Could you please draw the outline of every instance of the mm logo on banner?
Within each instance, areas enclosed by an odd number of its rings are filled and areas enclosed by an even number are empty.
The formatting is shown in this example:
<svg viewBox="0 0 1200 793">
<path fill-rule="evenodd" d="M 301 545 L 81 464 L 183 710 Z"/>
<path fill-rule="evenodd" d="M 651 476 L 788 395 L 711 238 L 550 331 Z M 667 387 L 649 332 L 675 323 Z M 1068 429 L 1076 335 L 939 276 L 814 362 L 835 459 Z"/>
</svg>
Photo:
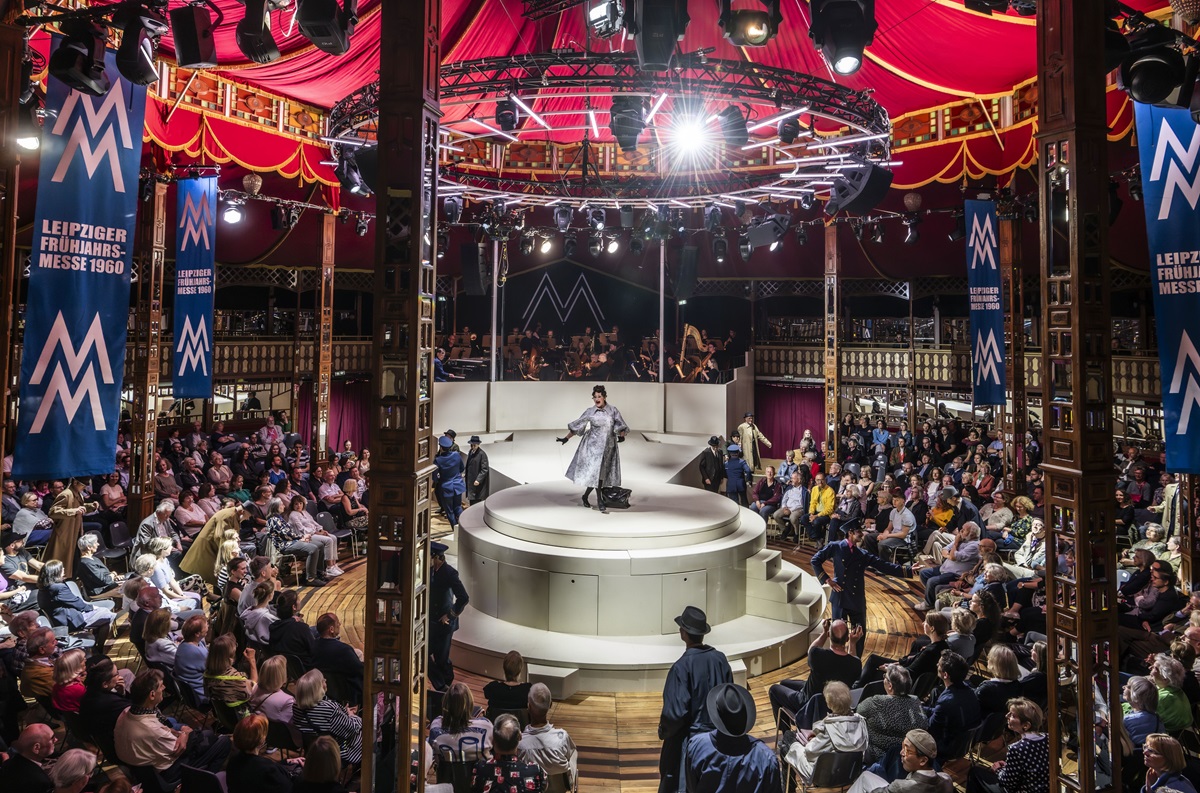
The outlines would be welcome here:
<svg viewBox="0 0 1200 793">
<path fill-rule="evenodd" d="M 103 160 L 108 161 L 114 191 L 121 194 L 126 191 L 114 131 L 119 130 L 121 147 L 131 151 L 133 147 L 122 87 L 123 81 L 118 80 L 104 97 L 93 97 L 77 91 L 71 91 L 57 117 L 51 133 L 59 137 L 73 117 L 75 121 L 51 181 L 62 183 L 77 154 L 81 156 L 90 181 Z M 95 104 L 98 100 L 101 104 L 98 110 Z M 110 124 L 110 116 L 115 118 Z"/>
<path fill-rule="evenodd" d="M 193 199 L 198 195 L 190 191 L 186 194 L 185 202 L 181 215 L 179 225 L 182 235 L 180 246 L 181 251 L 187 250 L 190 242 L 192 247 L 198 247 L 203 243 L 202 247 L 206 250 L 211 250 L 211 242 L 209 238 L 209 226 L 213 223 L 209 203 L 203 194 L 199 194 L 199 202 Z"/>
<path fill-rule="evenodd" d="M 982 332 L 977 335 L 975 354 L 977 365 L 976 383 L 990 382 L 997 385 L 1001 385 L 1001 373 L 1002 355 L 994 331 L 989 330 L 985 337 Z"/>
<path fill-rule="evenodd" d="M 997 267 L 995 250 L 998 246 L 997 234 L 992 221 L 992 216 L 984 213 L 977 213 L 972 216 L 970 234 L 968 240 L 968 246 L 971 252 L 970 268 L 975 269 L 977 265 L 986 262 L 994 271 Z"/>
<path fill-rule="evenodd" d="M 58 400 L 62 402 L 68 425 L 73 424 L 76 415 L 86 396 L 92 413 L 93 424 L 98 431 L 106 430 L 106 426 L 95 368 L 99 367 L 102 381 L 106 384 L 115 383 L 99 314 L 95 315 L 80 347 L 75 347 L 63 316 L 59 311 L 30 379 L 30 385 L 41 385 L 56 349 L 61 346 L 70 376 L 70 383 L 60 362 L 56 363 L 30 429 L 30 435 L 42 432 L 51 409 Z M 96 353 L 94 363 L 84 364 L 93 349 Z M 71 382 L 76 383 L 73 391 Z"/>
<path fill-rule="evenodd" d="M 1167 220 L 1170 216 L 1172 204 L 1178 190 L 1194 211 L 1200 198 L 1200 175 L 1196 166 L 1200 158 L 1200 126 L 1193 124 L 1191 138 L 1186 147 L 1176 135 L 1167 118 L 1163 118 L 1157 145 L 1155 149 L 1150 181 L 1156 182 L 1163 178 L 1163 170 L 1166 163 L 1165 183 L 1158 213 L 1158 220 Z M 1168 152 L 1175 154 L 1168 161 Z"/>
<path fill-rule="evenodd" d="M 1187 384 L 1183 396 L 1183 402 L 1175 435 L 1187 434 L 1193 405 L 1200 403 L 1200 383 L 1197 379 L 1197 374 L 1200 374 L 1200 355 L 1186 330 L 1182 334 L 1175 367 L 1169 390 L 1170 394 L 1179 394 L 1183 384 L 1184 372 L 1190 362 L 1191 370 L 1187 375 Z"/>
<path fill-rule="evenodd" d="M 581 299 L 588 305 L 597 326 L 603 325 L 604 315 L 594 294 L 584 275 L 580 274 L 569 294 L 567 300 L 563 301 L 549 274 L 544 274 L 522 316 L 528 327 L 544 299 L 548 299 L 556 312 L 560 323 L 565 323 L 573 312 L 576 305 Z"/>
<path fill-rule="evenodd" d="M 205 317 L 201 317 L 194 328 L 191 323 L 191 317 L 185 317 L 183 326 L 176 349 L 179 356 L 178 375 L 184 375 L 189 366 L 194 371 L 199 371 L 203 376 L 208 376 L 207 357 L 210 345 Z"/>
</svg>

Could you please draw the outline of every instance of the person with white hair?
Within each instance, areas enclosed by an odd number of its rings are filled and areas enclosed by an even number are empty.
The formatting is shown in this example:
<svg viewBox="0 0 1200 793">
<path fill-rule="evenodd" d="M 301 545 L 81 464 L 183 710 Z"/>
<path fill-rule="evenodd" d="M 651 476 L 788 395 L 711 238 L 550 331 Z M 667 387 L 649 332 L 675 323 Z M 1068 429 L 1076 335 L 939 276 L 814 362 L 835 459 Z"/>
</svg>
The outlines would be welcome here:
<svg viewBox="0 0 1200 793">
<path fill-rule="evenodd" d="M 136 574 L 150 581 L 161 592 L 164 599 L 168 601 L 173 614 L 198 608 L 202 596 L 194 592 L 184 591 L 177 582 L 174 571 L 168 561 L 171 550 L 170 542 L 167 538 L 155 537 L 149 542 L 149 552 L 134 558 L 133 569 Z"/>
<path fill-rule="evenodd" d="M 568 774 L 567 789 L 574 789 L 574 781 L 577 773 L 578 753 L 575 745 L 565 730 L 555 727 L 547 721 L 552 702 L 551 692 L 545 684 L 538 682 L 531 686 L 528 696 L 529 723 L 524 729 L 518 749 L 518 756 L 521 761 L 537 765 L 550 777 Z"/>
<path fill-rule="evenodd" d="M 111 573 L 101 559 L 96 559 L 95 554 L 99 548 L 99 537 L 91 531 L 82 535 L 77 542 L 80 558 L 80 563 L 77 574 L 88 598 L 105 597 L 115 595 L 125 576 Z"/>
<path fill-rule="evenodd" d="M 133 555 L 136 557 L 150 552 L 149 546 L 150 540 L 156 537 L 162 537 L 170 539 L 172 548 L 169 558 L 172 564 L 177 564 L 183 553 L 183 543 L 182 538 L 173 519 L 175 504 L 167 500 L 160 502 L 153 513 L 141 521 L 135 534 L 133 544 Z"/>
<path fill-rule="evenodd" d="M 923 611 L 933 608 L 938 589 L 955 581 L 972 568 L 979 559 L 980 550 L 979 545 L 980 528 L 976 522 L 966 522 L 954 534 L 954 538 L 949 546 L 942 551 L 943 562 L 939 565 L 926 568 L 920 572 L 920 577 L 926 588 L 924 601 L 917 604 L 916 609 Z"/>
<path fill-rule="evenodd" d="M 327 570 L 324 558 L 324 545 L 312 541 L 285 517 L 285 503 L 278 495 L 270 500 L 267 510 L 268 516 L 266 526 L 270 542 L 280 554 L 288 554 L 305 559 L 306 579 L 310 582 L 323 580 Z"/>
<path fill-rule="evenodd" d="M 54 787 L 54 793 L 81 793 L 88 783 L 97 765 L 96 757 L 94 753 L 81 749 L 72 749 L 63 753 L 51 769 L 49 775 Z"/>
</svg>

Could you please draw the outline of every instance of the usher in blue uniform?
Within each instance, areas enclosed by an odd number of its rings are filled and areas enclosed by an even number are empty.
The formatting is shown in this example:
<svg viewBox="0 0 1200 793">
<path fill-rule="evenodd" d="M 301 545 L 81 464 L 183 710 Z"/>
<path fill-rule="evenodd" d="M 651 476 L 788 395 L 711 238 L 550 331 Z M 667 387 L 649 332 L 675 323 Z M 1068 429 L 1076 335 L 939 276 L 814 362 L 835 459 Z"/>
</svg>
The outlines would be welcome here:
<svg viewBox="0 0 1200 793">
<path fill-rule="evenodd" d="M 868 568 L 882 574 L 910 578 L 912 574 L 911 565 L 901 565 L 885 561 L 861 547 L 852 545 L 848 540 L 841 540 L 826 545 L 813 556 L 811 562 L 815 575 L 823 583 L 831 579 L 822 567 L 825 561 L 832 560 L 834 569 L 832 579 L 842 590 L 831 592 L 832 619 L 845 619 L 850 625 L 866 628 L 865 572 Z M 862 655 L 865 637 L 858 642 L 858 656 Z"/>
</svg>

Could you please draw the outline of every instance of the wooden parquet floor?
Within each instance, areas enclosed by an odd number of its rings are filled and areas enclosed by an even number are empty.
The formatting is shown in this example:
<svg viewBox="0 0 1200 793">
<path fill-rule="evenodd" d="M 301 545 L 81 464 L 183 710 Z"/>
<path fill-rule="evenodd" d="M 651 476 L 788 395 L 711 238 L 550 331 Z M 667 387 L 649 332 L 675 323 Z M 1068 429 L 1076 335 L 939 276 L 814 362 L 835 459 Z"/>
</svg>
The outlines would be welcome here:
<svg viewBox="0 0 1200 793">
<path fill-rule="evenodd" d="M 580 750 L 580 789 L 586 791 L 611 791 L 615 793 L 642 793 L 657 790 L 659 742 L 656 733 L 662 698 L 658 693 L 601 694 L 580 693 L 565 701 L 555 703 L 550 722 L 568 731 Z M 911 641 L 920 634 L 921 616 L 911 608 L 919 590 L 913 582 L 867 575 L 869 610 L 865 652 L 896 658 L 907 653 Z M 348 573 L 321 589 L 302 589 L 302 610 L 310 624 L 327 611 L 337 612 L 343 621 L 342 639 L 355 646 L 362 647 L 366 611 L 365 568 L 361 557 L 355 561 L 341 563 Z M 758 725 L 754 734 L 772 744 L 775 738 L 767 692 L 770 685 L 782 679 L 808 676 L 807 662 L 803 659 L 792 666 L 748 681 L 758 709 Z M 793 551 L 791 546 L 771 545 L 784 551 L 785 558 L 808 571 L 812 549 Z M 488 679 L 461 671 L 458 677 L 470 686 L 478 703 L 483 703 L 482 690 Z"/>
</svg>

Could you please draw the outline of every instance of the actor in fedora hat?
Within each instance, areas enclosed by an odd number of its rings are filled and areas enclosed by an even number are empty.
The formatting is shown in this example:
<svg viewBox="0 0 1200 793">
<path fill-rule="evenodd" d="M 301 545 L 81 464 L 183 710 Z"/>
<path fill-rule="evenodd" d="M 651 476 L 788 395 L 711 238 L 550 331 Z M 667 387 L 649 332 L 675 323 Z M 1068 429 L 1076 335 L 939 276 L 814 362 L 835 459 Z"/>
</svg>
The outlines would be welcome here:
<svg viewBox="0 0 1200 793">
<path fill-rule="evenodd" d="M 690 736 L 715 729 L 706 709 L 706 697 L 715 686 L 733 682 L 731 669 L 725 654 L 704 643 L 704 638 L 711 630 L 704 611 L 694 606 L 689 606 L 675 619 L 686 647 L 684 654 L 670 669 L 663 689 L 663 707 L 658 729 L 659 738 L 664 741 L 660 756 L 660 778 L 659 793 L 676 793 L 686 788 L 683 770 L 684 748 Z"/>
<path fill-rule="evenodd" d="M 429 649 L 430 655 L 428 678 L 433 687 L 440 691 L 446 691 L 454 680 L 454 669 L 450 659 L 450 652 L 453 633 L 459 628 L 459 617 L 469 601 L 469 596 L 462 583 L 457 570 L 446 562 L 445 557 L 448 546 L 435 541 L 430 543 L 431 569 L 429 607 Z"/>
<path fill-rule="evenodd" d="M 465 478 L 466 482 L 466 494 L 469 505 L 483 501 L 489 494 L 489 466 L 488 457 L 481 447 L 481 438 L 477 435 L 472 435 L 469 440 L 469 450 L 466 460 Z"/>
<path fill-rule="evenodd" d="M 708 441 L 708 448 L 701 454 L 699 464 L 699 472 L 704 489 L 713 492 L 719 492 L 720 486 L 725 477 L 724 457 L 721 448 L 721 439 L 714 434 Z"/>
<path fill-rule="evenodd" d="M 747 461 L 755 471 L 761 469 L 761 458 L 758 443 L 763 443 L 767 448 L 771 448 L 772 444 L 765 436 L 756 425 L 753 411 L 747 411 L 744 415 L 744 422 L 737 427 L 735 439 L 740 445 Z"/>
<path fill-rule="evenodd" d="M 777 793 L 782 789 L 778 760 L 770 747 L 748 734 L 755 724 L 756 710 L 753 698 L 749 691 L 735 684 L 722 684 L 712 689 L 707 697 L 706 708 L 710 719 L 716 727 L 714 731 L 693 735 L 687 746 L 686 777 L 688 793 Z"/>
</svg>

